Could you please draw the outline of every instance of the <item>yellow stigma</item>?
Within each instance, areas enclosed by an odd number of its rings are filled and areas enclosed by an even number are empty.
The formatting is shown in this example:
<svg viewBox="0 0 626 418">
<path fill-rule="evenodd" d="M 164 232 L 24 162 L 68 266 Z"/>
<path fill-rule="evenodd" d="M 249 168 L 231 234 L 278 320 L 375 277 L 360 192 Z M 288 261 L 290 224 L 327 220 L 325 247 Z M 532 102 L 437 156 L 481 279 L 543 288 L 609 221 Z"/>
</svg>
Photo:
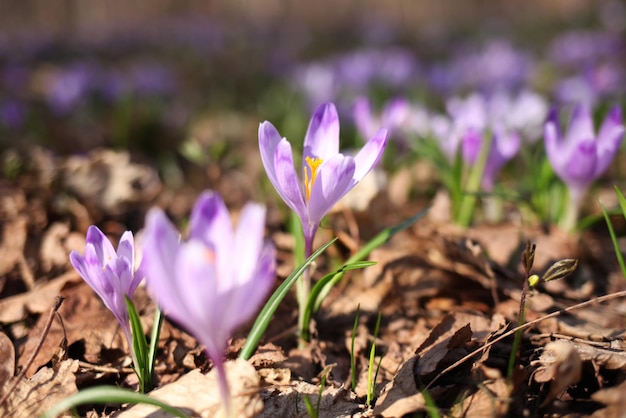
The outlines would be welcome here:
<svg viewBox="0 0 626 418">
<path fill-rule="evenodd" d="M 310 170 L 310 177 L 307 167 L 304 167 L 304 173 L 305 195 L 306 201 L 308 202 L 310 198 L 311 191 L 317 175 L 317 170 L 322 163 L 322 160 L 318 158 L 305 157 L 305 161 Z"/>
</svg>

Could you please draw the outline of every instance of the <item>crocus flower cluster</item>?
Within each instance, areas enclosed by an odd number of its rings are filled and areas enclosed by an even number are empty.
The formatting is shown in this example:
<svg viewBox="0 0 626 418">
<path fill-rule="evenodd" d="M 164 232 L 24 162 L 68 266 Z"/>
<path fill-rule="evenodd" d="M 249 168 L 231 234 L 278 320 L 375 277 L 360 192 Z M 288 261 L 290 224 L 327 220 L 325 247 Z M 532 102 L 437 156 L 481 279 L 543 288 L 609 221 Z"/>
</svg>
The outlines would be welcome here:
<svg viewBox="0 0 626 418">
<path fill-rule="evenodd" d="M 574 109 L 565 135 L 561 132 L 557 109 L 553 109 L 546 123 L 544 132 L 546 153 L 555 172 L 567 186 L 570 194 L 570 212 L 564 222 L 564 227 L 569 230 L 574 226 L 581 203 L 591 183 L 607 170 L 619 147 L 624 135 L 624 127 L 619 106 L 615 106 L 605 118 L 597 134 L 595 132 L 590 108 L 585 105 L 577 105 Z"/>
<path fill-rule="evenodd" d="M 143 253 L 147 285 L 152 294 L 165 313 L 194 335 L 205 348 L 217 371 L 223 400 L 228 410 L 229 392 L 222 360 L 222 356 L 232 332 L 254 314 L 272 287 L 275 277 L 275 248 L 263 240 L 265 225 L 265 209 L 262 205 L 249 203 L 242 210 L 237 228 L 233 229 L 229 213 L 221 197 L 213 192 L 205 192 L 198 199 L 191 213 L 188 240 L 181 241 L 180 234 L 161 209 L 152 209 L 147 215 Z"/>
<path fill-rule="evenodd" d="M 313 239 L 318 228 L 319 223 L 329 210 L 371 170 L 379 160 L 386 145 L 388 133 L 386 129 L 380 129 L 354 157 L 339 153 L 339 121 L 336 108 L 331 102 L 318 107 L 311 120 L 306 133 L 302 158 L 302 179 L 295 170 L 291 144 L 281 136 L 274 126 L 268 121 L 261 123 L 259 130 L 259 143 L 262 161 L 271 183 L 285 202 L 301 219 L 305 240 L 305 251 L 307 258 L 312 252 Z"/>
<path fill-rule="evenodd" d="M 126 231 L 121 238 L 116 252 L 108 238 L 95 226 L 90 226 L 87 233 L 85 250 L 83 256 L 74 250 L 70 254 L 71 263 L 81 276 L 101 298 L 105 305 L 114 315 L 118 321 L 132 352 L 133 344 L 128 312 L 124 296 L 132 297 L 137 287 L 143 278 L 141 273 L 134 274 L 134 240 L 131 231 Z"/>
<path fill-rule="evenodd" d="M 459 149 L 464 160 L 467 164 L 474 165 L 477 160 L 483 146 L 486 135 L 492 135 L 490 148 L 488 152 L 482 179 L 482 186 L 484 190 L 489 191 L 493 190 L 496 177 L 503 165 L 513 157 L 519 149 L 521 141 L 519 134 L 509 129 L 503 121 L 489 114 L 487 101 L 482 95 L 474 94 L 464 99 L 454 98 L 448 101 L 447 108 L 451 118 L 449 122 L 440 117 L 433 125 L 434 132 L 440 143 L 442 151 L 450 161 L 454 160 Z"/>
</svg>

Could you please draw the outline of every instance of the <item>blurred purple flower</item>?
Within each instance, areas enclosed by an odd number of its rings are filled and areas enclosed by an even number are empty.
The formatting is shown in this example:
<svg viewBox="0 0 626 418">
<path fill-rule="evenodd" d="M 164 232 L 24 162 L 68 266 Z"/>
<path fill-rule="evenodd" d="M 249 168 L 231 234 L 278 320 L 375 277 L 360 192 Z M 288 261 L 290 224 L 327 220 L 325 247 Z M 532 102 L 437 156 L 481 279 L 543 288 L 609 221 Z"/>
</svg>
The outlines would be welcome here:
<svg viewBox="0 0 626 418">
<path fill-rule="evenodd" d="M 265 225 L 265 209 L 262 205 L 249 203 L 242 210 L 237 227 L 234 231 L 229 213 L 221 197 L 214 192 L 205 192 L 200 195 L 191 213 L 188 240 L 181 243 L 179 233 L 161 209 L 155 208 L 147 214 L 143 251 L 143 263 L 145 267 L 147 286 L 165 313 L 194 335 L 205 348 L 217 371 L 222 397 L 227 409 L 229 404 L 229 391 L 222 359 L 228 341 L 234 330 L 252 317 L 267 295 L 275 281 L 275 250 L 272 244 L 263 240 Z"/>
<path fill-rule="evenodd" d="M 552 61 L 561 66 L 577 66 L 595 63 L 600 59 L 613 56 L 621 51 L 624 46 L 624 42 L 618 35 L 607 32 L 575 30 L 561 34 L 553 40 L 549 48 L 549 55 Z"/>
<path fill-rule="evenodd" d="M 355 96 L 366 93 L 374 85 L 380 85 L 396 88 L 405 86 L 415 81 L 419 72 L 419 66 L 415 57 L 411 51 L 400 48 L 382 48 L 380 49 L 363 49 L 351 51 L 322 60 L 306 64 L 300 64 L 293 69 L 290 76 L 296 88 L 304 92 L 307 97 L 309 103 L 315 103 L 344 100 L 351 102 Z"/>
<path fill-rule="evenodd" d="M 312 252 L 312 245 L 319 223 L 328 211 L 372 169 L 382 155 L 387 141 L 387 131 L 381 128 L 354 157 L 339 153 L 339 121 L 336 108 L 331 102 L 318 107 L 311 119 L 304 141 L 304 147 L 302 159 L 302 169 L 303 177 L 301 182 L 295 169 L 291 145 L 286 138 L 282 138 L 274 126 L 268 121 L 259 124 L 259 143 L 262 161 L 269 179 L 286 204 L 297 213 L 301 220 L 305 239 L 305 251 L 307 258 Z"/>
<path fill-rule="evenodd" d="M 10 130 L 18 129 L 22 127 L 26 119 L 27 111 L 26 106 L 22 102 L 15 100 L 7 99 L 0 102 L 0 125 Z"/>
<path fill-rule="evenodd" d="M 95 226 L 90 226 L 86 236 L 86 246 L 83 256 L 74 250 L 70 254 L 71 263 L 81 276 L 101 298 L 105 305 L 114 315 L 120 324 L 128 343 L 136 365 L 136 360 L 133 350 L 132 336 L 125 296 L 132 297 L 143 276 L 140 272 L 134 273 L 134 240 L 131 231 L 126 231 L 121 237 L 116 251 L 108 238 Z"/>
<path fill-rule="evenodd" d="M 529 54 L 517 49 L 506 40 L 492 40 L 480 49 L 473 48 L 460 50 L 446 63 L 435 64 L 429 71 L 430 85 L 436 89 L 446 92 L 452 92 L 463 89 L 477 89 L 486 93 L 501 89 L 509 90 L 518 88 L 525 85 L 529 79 L 534 68 L 534 63 Z"/>
<path fill-rule="evenodd" d="M 592 115 L 589 106 L 582 104 L 576 106 L 573 111 L 566 134 L 561 133 L 557 109 L 552 110 L 545 125 L 544 132 L 546 152 L 549 160 L 555 172 L 568 187 L 575 203 L 578 205 L 591 183 L 606 171 L 619 147 L 624 133 L 620 109 L 617 105 L 609 112 L 596 135 L 594 131 Z"/>
<path fill-rule="evenodd" d="M 59 70 L 53 73 L 46 87 L 46 97 L 50 107 L 57 114 L 62 115 L 72 111 L 85 99 L 90 92 L 94 74 L 93 69 L 90 65 L 77 64 Z"/>
<path fill-rule="evenodd" d="M 555 95 L 561 103 L 583 103 L 588 106 L 592 107 L 602 99 L 613 98 L 624 92 L 624 78 L 623 73 L 620 67 L 609 62 L 589 65 L 578 75 L 563 79 L 555 86 Z"/>
<path fill-rule="evenodd" d="M 163 65 L 147 63 L 140 63 L 131 68 L 129 78 L 131 87 L 134 92 L 141 95 L 156 96 L 163 96 L 172 93 L 176 87 L 176 78 L 170 69 Z"/>
<path fill-rule="evenodd" d="M 429 129 L 429 115 L 425 109 L 412 104 L 404 98 L 399 97 L 392 99 L 385 103 L 379 116 L 373 114 L 369 100 L 365 97 L 358 97 L 354 104 L 353 115 L 355 125 L 360 135 L 364 138 L 372 138 L 380 128 L 384 128 L 388 130 L 390 139 L 397 141 L 398 144 L 405 147 L 409 146 L 409 139 L 412 137 L 424 137 L 428 135 Z"/>
<path fill-rule="evenodd" d="M 489 103 L 482 95 L 472 94 L 465 99 L 453 98 L 447 102 L 448 113 L 452 116 L 450 122 L 446 122 L 442 117 L 432 122 L 434 135 L 440 140 L 442 151 L 450 161 L 454 161 L 459 148 L 463 159 L 466 163 L 471 165 L 475 164 L 483 146 L 486 135 L 492 135 L 490 148 L 487 156 L 482 179 L 482 188 L 487 191 L 493 190 L 497 176 L 504 164 L 514 157 L 518 151 L 521 143 L 519 134 L 509 128 L 503 120 L 489 113 Z"/>
<path fill-rule="evenodd" d="M 515 96 L 502 91 L 495 92 L 489 99 L 488 104 L 489 119 L 495 124 L 501 124 L 507 129 L 521 134 L 530 142 L 535 142 L 541 135 L 548 112 L 549 108 L 547 101 L 544 97 L 534 92 L 525 89 Z"/>
</svg>

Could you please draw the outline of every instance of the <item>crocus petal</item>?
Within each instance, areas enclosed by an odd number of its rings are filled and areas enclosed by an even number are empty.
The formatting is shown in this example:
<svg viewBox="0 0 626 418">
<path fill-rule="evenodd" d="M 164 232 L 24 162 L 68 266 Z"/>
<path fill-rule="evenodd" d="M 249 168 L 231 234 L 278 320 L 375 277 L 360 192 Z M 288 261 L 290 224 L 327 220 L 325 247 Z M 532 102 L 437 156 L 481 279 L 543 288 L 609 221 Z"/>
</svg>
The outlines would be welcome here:
<svg viewBox="0 0 626 418">
<path fill-rule="evenodd" d="M 561 176 L 560 171 L 562 167 L 567 163 L 565 161 L 566 157 L 562 152 L 560 148 L 562 148 L 561 138 L 558 133 L 558 124 L 556 124 L 550 120 L 544 125 L 544 137 L 546 153 L 551 164 L 555 172 Z"/>
<path fill-rule="evenodd" d="M 596 178 L 605 172 L 613 159 L 620 145 L 624 135 L 624 127 L 621 118 L 621 110 L 619 106 L 615 106 L 606 117 L 600 129 L 597 141 L 597 159 L 594 177 Z"/>
<path fill-rule="evenodd" d="M 229 297 L 230 302 L 227 310 L 222 313 L 221 317 L 232 319 L 231 327 L 234 329 L 246 321 L 255 314 L 269 293 L 275 281 L 276 275 L 276 254 L 274 246 L 269 243 L 265 243 L 262 248 L 258 258 L 247 260 L 251 263 L 255 265 L 255 270 L 251 272 L 246 281 L 238 282 L 238 287 L 232 291 Z"/>
<path fill-rule="evenodd" d="M 300 181 L 295 171 L 291 146 L 289 141 L 282 139 L 278 146 L 274 158 L 274 164 L 278 183 L 276 188 L 287 205 L 298 214 L 299 218 L 306 218 L 307 211 L 301 186 Z"/>
<path fill-rule="evenodd" d="M 210 191 L 205 191 L 199 197 L 194 206 L 190 217 L 189 232 L 189 239 L 196 239 L 202 242 L 206 245 L 210 245 L 216 247 L 217 266 L 219 277 L 231 277 L 234 268 L 233 255 L 231 249 L 234 244 L 234 234 L 232 226 L 232 222 L 227 208 L 220 195 Z"/>
<path fill-rule="evenodd" d="M 318 224 L 326 213 L 357 183 L 354 179 L 355 167 L 355 158 L 338 154 L 320 166 L 317 177 L 312 189 L 308 207 L 309 211 L 309 222 L 314 225 Z"/>
<path fill-rule="evenodd" d="M 375 136 L 370 139 L 357 154 L 354 158 L 355 168 L 353 178 L 358 183 L 378 162 L 382 155 L 388 140 L 388 129 L 380 129 Z"/>
<path fill-rule="evenodd" d="M 219 290 L 230 287 L 229 277 L 220 277 L 217 270 L 215 248 L 196 239 L 181 243 L 175 262 L 176 278 L 176 286 L 184 305 L 176 311 L 171 311 L 170 315 L 192 332 L 201 325 L 205 326 L 210 319 L 216 317 L 223 320 L 222 314 L 223 306 L 229 304 L 227 299 L 215 296 L 222 294 Z M 177 317 L 180 312 L 184 315 Z"/>
<path fill-rule="evenodd" d="M 381 126 L 388 129 L 398 128 L 407 123 L 411 113 L 411 107 L 409 102 L 404 98 L 399 97 L 391 100 L 384 106 L 381 115 Z"/>
<path fill-rule="evenodd" d="M 467 163 L 471 165 L 475 164 L 477 159 L 480 154 L 483 142 L 483 138 L 482 133 L 475 129 L 467 129 L 465 133 L 462 138 L 461 147 L 463 160 Z"/>
<path fill-rule="evenodd" d="M 303 164 L 305 164 L 304 157 L 320 158 L 324 162 L 339 152 L 339 121 L 337 111 L 333 103 L 327 103 L 319 106 L 312 117 L 308 127 L 304 142 L 303 159 Z"/>
<path fill-rule="evenodd" d="M 248 203 L 243 209 L 240 216 L 235 234 L 234 248 L 237 248 L 237 264 L 232 285 L 237 286 L 242 283 L 249 281 L 257 267 L 263 244 L 263 238 L 265 227 L 265 219 L 266 211 L 264 205 Z"/>
<path fill-rule="evenodd" d="M 278 190 L 278 183 L 275 170 L 274 159 L 275 152 L 282 138 L 277 130 L 271 123 L 266 121 L 260 124 L 258 133 L 259 139 L 259 146 L 263 165 L 270 180 L 274 187 Z"/>
<path fill-rule="evenodd" d="M 106 260 L 110 260 L 116 257 L 116 252 L 113 246 L 108 238 L 104 234 L 100 229 L 93 225 L 88 228 L 86 238 L 86 242 L 92 244 L 96 251 L 97 257 L 100 261 L 102 267 Z"/>
<path fill-rule="evenodd" d="M 566 168 L 568 184 L 572 184 L 580 186 L 589 184 L 594 178 L 596 159 L 596 145 L 594 140 L 580 141 L 576 147 L 572 149 L 572 153 L 568 156 L 567 160 L 569 163 Z"/>
<path fill-rule="evenodd" d="M 579 142 L 595 137 L 593 126 L 593 120 L 589 106 L 580 103 L 579 105 L 575 106 L 571 117 L 565 141 L 569 144 L 573 146 Z"/>
<path fill-rule="evenodd" d="M 186 302 L 181 296 L 179 290 L 180 286 L 177 282 L 177 274 L 175 268 L 175 263 L 180 244 L 180 235 L 165 215 L 162 210 L 154 208 L 147 213 L 144 238 L 143 259 L 143 264 L 146 277 L 146 283 L 149 289 L 165 312 L 170 313 L 176 317 L 184 317 L 185 313 L 184 309 Z"/>
</svg>

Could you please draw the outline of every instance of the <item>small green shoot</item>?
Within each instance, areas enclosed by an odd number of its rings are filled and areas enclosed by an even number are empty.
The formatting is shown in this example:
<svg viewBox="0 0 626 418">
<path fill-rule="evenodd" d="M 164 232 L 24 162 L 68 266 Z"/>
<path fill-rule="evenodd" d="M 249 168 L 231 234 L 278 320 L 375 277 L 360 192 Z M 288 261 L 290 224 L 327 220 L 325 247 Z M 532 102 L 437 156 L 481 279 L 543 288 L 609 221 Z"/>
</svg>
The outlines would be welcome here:
<svg viewBox="0 0 626 418">
<path fill-rule="evenodd" d="M 316 283 L 311 291 L 306 305 L 304 311 L 304 323 L 307 326 L 301 330 L 300 336 L 305 341 L 309 341 L 309 326 L 314 310 L 316 301 L 319 300 L 319 296 L 327 284 L 333 280 L 338 275 L 342 275 L 347 271 L 365 268 L 376 264 L 376 262 L 368 261 L 359 261 L 347 264 L 346 264 L 334 272 L 326 275 Z"/>
<path fill-rule="evenodd" d="M 617 259 L 621 269 L 623 275 L 626 279 L 626 264 L 623 256 L 621 252 L 613 226 L 610 220 L 609 215 L 603 204 L 600 202 L 601 207 L 603 215 L 607 225 Z M 620 190 L 615 186 L 616 195 L 617 194 L 621 210 L 625 219 L 626 217 L 626 199 Z"/>
<path fill-rule="evenodd" d="M 321 402 L 324 390 L 326 386 L 327 375 L 330 371 L 330 367 L 328 365 L 323 371 L 321 375 L 320 386 L 318 393 L 317 401 L 315 407 L 314 407 L 310 398 L 308 395 L 305 395 L 303 399 L 308 413 L 311 418 L 318 418 L 321 406 Z"/>
<path fill-rule="evenodd" d="M 374 372 L 374 365 L 376 350 L 376 339 L 378 338 L 378 334 L 381 320 L 381 313 L 379 312 L 376 323 L 375 328 L 373 335 L 373 340 L 372 345 L 370 350 L 369 361 L 367 389 L 366 401 L 366 405 L 370 407 L 375 396 L 376 388 L 376 379 L 380 365 L 382 361 L 382 356 L 375 373 Z"/>
<path fill-rule="evenodd" d="M 353 327 L 351 338 L 350 362 L 351 366 L 351 388 L 353 392 L 355 391 L 357 382 L 356 359 L 355 352 L 354 348 L 356 335 L 359 321 L 360 309 L 360 303 L 357 307 Z"/>
<path fill-rule="evenodd" d="M 259 314 L 241 350 L 239 357 L 247 361 L 252 356 L 272 317 L 281 302 L 288 293 L 290 289 L 299 278 L 309 267 L 314 260 L 320 255 L 331 245 L 335 242 L 337 238 L 335 238 L 321 247 L 316 251 L 288 277 L 283 282 L 269 299 Z"/>
<path fill-rule="evenodd" d="M 180 410 L 147 395 L 116 387 L 108 386 L 99 386 L 82 390 L 75 394 L 64 399 L 54 407 L 43 415 L 42 418 L 54 418 L 68 410 L 72 410 L 81 405 L 88 404 L 112 404 L 141 403 L 156 406 L 171 415 L 180 418 L 190 418 Z"/>
<path fill-rule="evenodd" d="M 158 306 L 155 313 L 155 319 L 151 336 L 150 345 L 147 343 L 140 317 L 131 300 L 126 295 L 125 299 L 128 310 L 133 340 L 133 360 L 134 362 L 133 367 L 138 377 L 140 386 L 140 392 L 145 393 L 151 390 L 153 386 L 154 368 L 154 363 L 162 321 L 162 315 Z"/>
<path fill-rule="evenodd" d="M 423 398 L 424 396 L 426 411 L 427 413 L 430 418 L 440 418 L 441 416 L 439 413 L 439 409 L 435 403 L 428 390 L 426 389 L 425 389 L 421 391 Z"/>
</svg>

